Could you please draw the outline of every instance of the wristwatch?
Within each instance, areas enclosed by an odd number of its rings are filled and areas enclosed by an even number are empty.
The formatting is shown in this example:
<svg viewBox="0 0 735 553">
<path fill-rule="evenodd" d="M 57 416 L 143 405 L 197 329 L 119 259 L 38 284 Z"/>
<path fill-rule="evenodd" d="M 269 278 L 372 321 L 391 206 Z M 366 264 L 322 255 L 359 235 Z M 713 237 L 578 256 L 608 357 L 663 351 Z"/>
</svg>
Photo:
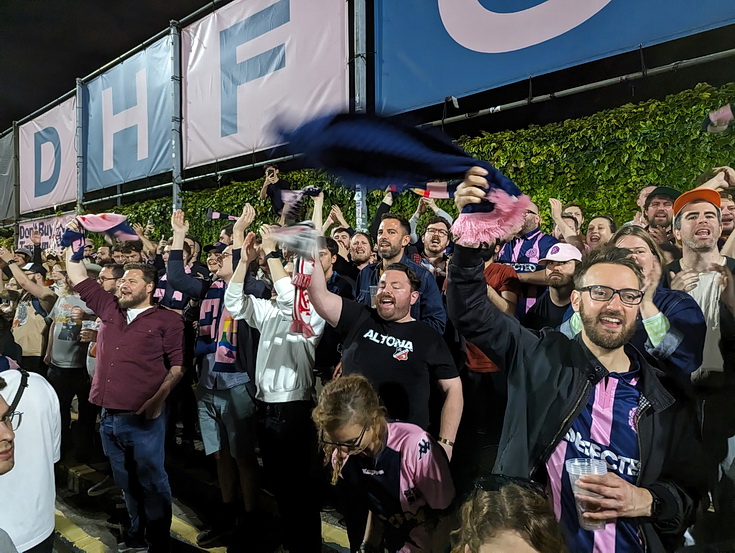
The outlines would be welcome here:
<svg viewBox="0 0 735 553">
<path fill-rule="evenodd" d="M 650 489 L 647 490 L 652 494 L 651 517 L 653 519 L 659 519 L 663 512 L 663 504 L 660 498 L 657 493 Z"/>
<path fill-rule="evenodd" d="M 11 259 L 5 262 L 7 263 L 5 264 L 9 265 L 14 264 L 16 263 L 14 259 Z"/>
<path fill-rule="evenodd" d="M 276 259 L 281 260 L 282 258 L 281 252 L 277 250 L 274 251 L 269 253 L 264 257 L 266 261 L 270 259 Z"/>
</svg>

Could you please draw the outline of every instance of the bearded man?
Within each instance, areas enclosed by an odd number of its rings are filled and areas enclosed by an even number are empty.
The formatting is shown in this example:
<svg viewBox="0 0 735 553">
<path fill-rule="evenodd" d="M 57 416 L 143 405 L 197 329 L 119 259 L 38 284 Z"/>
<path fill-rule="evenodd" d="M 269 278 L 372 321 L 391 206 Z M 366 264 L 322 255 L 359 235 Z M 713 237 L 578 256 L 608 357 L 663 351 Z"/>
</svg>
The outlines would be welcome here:
<svg viewBox="0 0 735 553">
<path fill-rule="evenodd" d="M 85 266 L 72 260 L 72 248 L 67 248 L 66 256 L 67 276 L 82 299 L 101 320 L 97 338 L 97 362 L 90 393 L 90 402 L 102 407 L 100 430 L 104 451 L 110 461 L 115 482 L 123 491 L 131 525 L 124 534 L 124 546 L 118 544 L 118 550 L 146 550 L 151 553 L 169 552 L 172 511 L 171 491 L 164 465 L 164 442 L 166 429 L 165 400 L 183 375 L 183 355 L 184 325 L 182 315 L 153 303 L 157 274 L 152 264 L 126 263 L 124 275 L 117 281 L 118 296 L 112 295 L 93 279 L 88 278 Z M 79 230 L 75 223 L 70 223 L 71 230 Z"/>
<path fill-rule="evenodd" d="M 683 533 L 694 520 L 698 501 L 707 488 L 701 461 L 701 447 L 693 402 L 680 395 L 667 376 L 655 370 L 629 342 L 635 332 L 644 281 L 640 267 L 627 256 L 629 251 L 608 246 L 591 252 L 576 266 L 571 302 L 582 318 L 582 331 L 573 340 L 552 329 L 527 330 L 514 318 L 501 312 L 487 298 L 482 259 L 493 252 L 458 237 L 449 269 L 447 296 L 448 313 L 457 330 L 508 374 L 508 402 L 500 445 L 493 472 L 535 480 L 549 491 L 550 501 L 563 530 L 568 549 L 576 552 L 673 551 L 683 544 Z M 485 169 L 472 168 L 454 196 L 458 208 L 481 201 L 486 192 Z M 605 461 L 607 474 L 580 477 L 572 488 L 565 461 L 580 458 Z M 583 528 L 596 522 L 600 528 L 594 531 Z"/>
</svg>

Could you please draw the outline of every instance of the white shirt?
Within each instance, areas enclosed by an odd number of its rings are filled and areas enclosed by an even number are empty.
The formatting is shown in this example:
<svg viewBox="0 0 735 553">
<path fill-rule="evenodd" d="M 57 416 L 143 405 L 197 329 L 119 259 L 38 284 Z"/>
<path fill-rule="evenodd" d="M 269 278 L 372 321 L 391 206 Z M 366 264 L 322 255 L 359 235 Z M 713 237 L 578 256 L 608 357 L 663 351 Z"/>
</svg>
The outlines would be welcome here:
<svg viewBox="0 0 735 553">
<path fill-rule="evenodd" d="M 126 311 L 127 323 L 130 324 L 138 315 L 142 313 L 146 310 L 151 308 L 154 306 L 149 306 L 145 307 L 136 309 L 127 309 Z"/>
<path fill-rule="evenodd" d="M 55 519 L 55 488 L 54 465 L 60 458 L 60 442 L 61 434 L 60 411 L 57 395 L 49 383 L 41 375 L 30 373 L 28 383 L 16 411 L 22 412 L 22 420 L 15 434 L 15 467 L 0 477 L 0 525 L 9 535 L 19 551 L 25 551 L 39 544 L 54 531 Z M 8 385 L 0 393 L 8 404 L 12 402 L 19 387 L 22 374 L 17 370 L 11 369 L 0 373 Z"/>
<path fill-rule="evenodd" d="M 229 283 L 223 301 L 235 320 L 243 319 L 251 326 L 259 330 L 261 336 L 256 359 L 255 380 L 257 387 L 257 398 L 268 403 L 279 403 L 311 399 L 314 382 L 313 370 L 316 347 L 325 327 L 325 322 L 312 307 L 310 322 L 315 334 L 312 338 L 306 338 L 302 335 L 290 333 L 295 295 L 295 288 L 291 283 L 289 278 L 285 277 L 273 283 L 277 294 L 276 299 L 266 300 L 243 294 L 243 283 Z"/>
</svg>

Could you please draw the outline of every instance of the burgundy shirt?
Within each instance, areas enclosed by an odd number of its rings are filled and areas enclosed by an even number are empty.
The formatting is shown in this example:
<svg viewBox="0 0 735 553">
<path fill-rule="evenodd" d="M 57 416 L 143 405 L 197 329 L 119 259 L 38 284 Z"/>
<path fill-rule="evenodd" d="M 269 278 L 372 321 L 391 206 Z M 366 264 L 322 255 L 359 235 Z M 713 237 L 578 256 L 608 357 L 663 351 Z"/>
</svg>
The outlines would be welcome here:
<svg viewBox="0 0 735 553">
<path fill-rule="evenodd" d="M 183 365 L 183 348 L 184 326 L 183 318 L 177 313 L 158 306 L 153 307 L 141 313 L 128 325 L 125 309 L 121 308 L 116 297 L 105 291 L 96 281 L 88 278 L 74 287 L 88 307 L 101 319 L 97 343 L 97 362 L 89 398 L 92 403 L 110 409 L 136 411 L 157 392 L 171 367 Z"/>
</svg>

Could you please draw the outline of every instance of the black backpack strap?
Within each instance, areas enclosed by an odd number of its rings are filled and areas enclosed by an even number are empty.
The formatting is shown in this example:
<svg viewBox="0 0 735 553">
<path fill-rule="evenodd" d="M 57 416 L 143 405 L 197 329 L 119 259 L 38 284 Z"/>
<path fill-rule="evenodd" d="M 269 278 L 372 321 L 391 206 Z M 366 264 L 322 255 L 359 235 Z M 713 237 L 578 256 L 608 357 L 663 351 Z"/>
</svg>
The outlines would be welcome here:
<svg viewBox="0 0 735 553">
<path fill-rule="evenodd" d="M 9 407 L 8 414 L 14 413 L 22 397 L 24 391 L 28 386 L 29 372 L 23 369 L 19 369 L 22 376 L 20 385 L 18 390 L 12 402 Z"/>
</svg>

